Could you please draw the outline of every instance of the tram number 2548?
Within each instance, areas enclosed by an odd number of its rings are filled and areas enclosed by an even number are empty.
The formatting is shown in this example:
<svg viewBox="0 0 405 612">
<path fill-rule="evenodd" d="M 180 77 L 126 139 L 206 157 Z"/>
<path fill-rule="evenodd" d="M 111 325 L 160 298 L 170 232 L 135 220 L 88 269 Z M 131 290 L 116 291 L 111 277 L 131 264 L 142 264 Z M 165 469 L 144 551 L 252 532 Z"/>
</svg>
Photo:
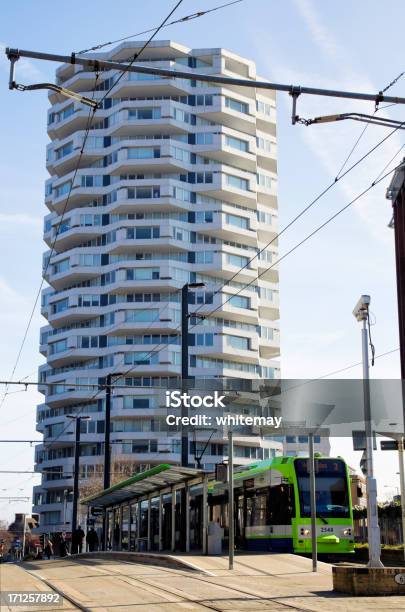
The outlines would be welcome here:
<svg viewBox="0 0 405 612">
<path fill-rule="evenodd" d="M 321 530 L 320 528 L 321 533 L 333 533 L 333 527 L 321 527 Z"/>
</svg>

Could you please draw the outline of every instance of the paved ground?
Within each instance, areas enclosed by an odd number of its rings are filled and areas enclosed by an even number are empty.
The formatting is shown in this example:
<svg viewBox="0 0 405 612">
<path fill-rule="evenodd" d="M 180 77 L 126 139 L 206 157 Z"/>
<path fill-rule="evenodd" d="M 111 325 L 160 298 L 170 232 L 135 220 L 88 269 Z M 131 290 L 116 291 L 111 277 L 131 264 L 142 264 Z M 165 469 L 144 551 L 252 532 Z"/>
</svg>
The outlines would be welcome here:
<svg viewBox="0 0 405 612">
<path fill-rule="evenodd" d="M 34 585 L 32 576 L 45 579 L 53 586 L 72 598 L 83 609 L 99 612 L 109 611 L 118 612 L 134 611 L 142 612 L 200 611 L 209 609 L 219 611 L 265 611 L 288 612 L 294 610 L 321 612 L 349 612 L 379 610 L 405 610 L 405 597 L 356 598 L 332 593 L 331 566 L 321 563 L 317 574 L 311 573 L 311 560 L 291 555 L 238 555 L 235 559 L 235 568 L 231 573 L 227 568 L 227 557 L 205 557 L 187 555 L 175 558 L 195 567 L 195 571 L 159 565 L 157 559 L 151 559 L 152 563 L 132 562 L 115 559 L 87 558 L 46 561 L 26 563 L 24 567 L 31 573 L 22 578 L 22 568 L 3 564 L 1 586 L 5 590 L 23 580 L 18 588 L 26 590 L 30 588 L 45 590 L 49 587 L 40 582 Z"/>
</svg>

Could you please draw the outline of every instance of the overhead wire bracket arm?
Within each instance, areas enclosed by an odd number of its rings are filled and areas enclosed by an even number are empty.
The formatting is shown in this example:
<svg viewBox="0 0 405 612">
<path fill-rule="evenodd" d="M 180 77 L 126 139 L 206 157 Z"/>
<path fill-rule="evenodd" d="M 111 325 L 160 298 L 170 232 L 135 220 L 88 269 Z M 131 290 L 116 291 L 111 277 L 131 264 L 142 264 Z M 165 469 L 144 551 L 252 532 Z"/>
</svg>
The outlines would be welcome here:
<svg viewBox="0 0 405 612">
<path fill-rule="evenodd" d="M 10 61 L 9 88 L 11 90 L 15 89 L 19 91 L 29 91 L 46 89 L 54 91 L 66 97 L 73 99 L 94 109 L 96 109 L 98 105 L 97 101 L 91 99 L 78 93 L 52 83 L 41 83 L 26 85 L 17 83 L 15 79 L 15 65 L 20 57 L 18 50 L 7 50 L 7 56 Z M 98 62 L 94 62 L 94 69 L 97 70 Z"/>
<path fill-rule="evenodd" d="M 341 114 L 329 115 L 316 117 L 313 119 L 300 119 L 300 122 L 308 126 L 311 125 L 331 122 L 335 122 L 349 119 L 357 121 L 379 125 L 386 127 L 397 127 L 400 129 L 405 129 L 405 122 L 381 117 L 377 117 L 374 115 L 370 115 L 359 113 L 343 113 Z"/>
</svg>

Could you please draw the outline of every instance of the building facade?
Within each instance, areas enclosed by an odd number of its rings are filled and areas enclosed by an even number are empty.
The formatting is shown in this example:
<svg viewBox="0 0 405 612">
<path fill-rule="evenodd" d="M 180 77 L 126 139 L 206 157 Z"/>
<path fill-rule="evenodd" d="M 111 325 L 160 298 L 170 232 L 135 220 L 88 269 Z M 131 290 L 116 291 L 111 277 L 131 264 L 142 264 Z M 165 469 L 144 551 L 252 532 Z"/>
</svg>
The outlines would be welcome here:
<svg viewBox="0 0 405 612">
<path fill-rule="evenodd" d="M 70 63 L 57 69 L 57 84 L 103 103 L 94 115 L 86 141 L 89 109 L 52 91 L 49 96 L 47 166 L 51 178 L 46 181 L 44 239 L 49 249 L 44 255 L 44 276 L 48 285 L 42 296 L 42 313 L 48 324 L 41 329 L 40 349 L 47 362 L 39 368 L 45 402 L 37 408 L 37 430 L 44 435 L 44 443 L 36 448 L 36 469 L 42 472 L 42 483 L 34 488 L 34 511 L 41 513 L 41 531 L 69 531 L 74 447 L 74 424 L 66 415 L 82 414 L 92 417 L 81 424 L 80 473 L 81 484 L 98 479 L 103 472 L 105 391 L 98 387 L 109 373 L 124 374 L 113 390 L 111 420 L 112 470 L 127 466 L 132 472 L 164 462 L 176 464 L 180 462 L 180 432 L 166 425 L 161 386 L 175 385 L 181 375 L 180 290 L 185 283 L 204 283 L 203 287 L 190 291 L 190 313 L 199 312 L 190 318 L 190 376 L 253 379 L 279 377 L 279 313 L 277 264 L 267 270 L 277 259 L 277 240 L 260 251 L 277 236 L 277 170 L 276 109 L 274 92 L 137 73 L 117 73 L 113 71 L 91 72 Z M 154 41 L 143 52 L 140 64 L 256 80 L 256 64 L 223 49 L 190 49 L 169 41 Z M 282 453 L 282 442 L 246 435 L 235 438 L 235 462 L 240 464 Z M 224 433 L 215 432 L 206 446 L 201 465 L 208 469 L 228 455 Z M 128 60 L 143 44 L 130 42 L 94 57 L 117 61 Z M 190 464 L 194 464 L 197 448 L 209 441 L 205 432 L 196 432 L 190 438 Z"/>
</svg>

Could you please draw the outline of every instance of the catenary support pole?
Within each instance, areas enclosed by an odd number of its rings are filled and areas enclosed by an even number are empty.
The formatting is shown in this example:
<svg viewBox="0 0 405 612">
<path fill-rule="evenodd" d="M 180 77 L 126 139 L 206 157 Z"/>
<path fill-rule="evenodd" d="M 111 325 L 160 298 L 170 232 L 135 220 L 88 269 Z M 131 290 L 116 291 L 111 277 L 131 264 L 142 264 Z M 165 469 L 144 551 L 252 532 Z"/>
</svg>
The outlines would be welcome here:
<svg viewBox="0 0 405 612">
<path fill-rule="evenodd" d="M 233 463 L 233 433 L 230 429 L 228 433 L 228 500 L 229 508 L 228 512 L 229 518 L 229 569 L 233 571 L 234 563 L 234 486 Z"/>
<path fill-rule="evenodd" d="M 362 318 L 362 344 L 363 378 L 364 414 L 366 437 L 366 464 L 367 474 L 366 478 L 367 500 L 367 523 L 369 554 L 368 567 L 383 567 L 380 558 L 381 553 L 380 530 L 378 520 L 377 491 L 377 485 L 373 470 L 373 437 L 371 417 L 371 410 L 369 372 L 368 337 L 367 323 L 368 319 L 368 309 L 366 309 Z"/>
<path fill-rule="evenodd" d="M 104 480 L 103 484 L 105 489 L 110 488 L 111 457 L 110 440 L 111 412 L 111 385 L 112 375 L 108 374 L 106 378 L 106 385 L 105 408 L 105 426 L 104 449 Z"/>
<path fill-rule="evenodd" d="M 108 374 L 105 380 L 105 389 L 106 393 L 105 398 L 105 422 L 104 426 L 105 430 L 104 435 L 104 465 L 103 488 L 106 489 L 110 487 L 111 458 L 110 437 L 111 409 L 111 387 L 112 375 Z M 107 551 L 107 513 L 105 510 L 103 520 L 103 549 Z"/>
<path fill-rule="evenodd" d="M 316 520 L 316 491 L 315 468 L 314 445 L 314 435 L 311 431 L 309 434 L 309 470 L 310 492 L 310 505 L 311 521 L 312 567 L 312 572 L 317 572 L 317 543 Z"/>
</svg>

